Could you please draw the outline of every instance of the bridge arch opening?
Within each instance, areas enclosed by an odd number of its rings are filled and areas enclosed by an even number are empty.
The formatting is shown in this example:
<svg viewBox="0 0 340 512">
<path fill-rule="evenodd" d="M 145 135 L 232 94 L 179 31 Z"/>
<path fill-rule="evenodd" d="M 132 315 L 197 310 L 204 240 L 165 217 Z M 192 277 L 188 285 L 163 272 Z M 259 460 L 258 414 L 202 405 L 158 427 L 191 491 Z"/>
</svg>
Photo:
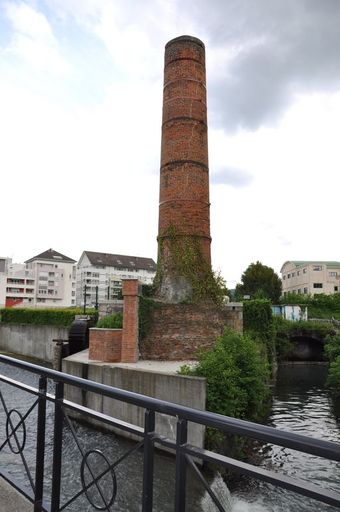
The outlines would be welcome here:
<svg viewBox="0 0 340 512">
<path fill-rule="evenodd" d="M 292 344 L 292 348 L 286 358 L 291 361 L 325 361 L 324 348 L 324 342 L 321 340 L 314 337 L 303 335 L 298 336 L 294 336 L 290 338 Z"/>
</svg>

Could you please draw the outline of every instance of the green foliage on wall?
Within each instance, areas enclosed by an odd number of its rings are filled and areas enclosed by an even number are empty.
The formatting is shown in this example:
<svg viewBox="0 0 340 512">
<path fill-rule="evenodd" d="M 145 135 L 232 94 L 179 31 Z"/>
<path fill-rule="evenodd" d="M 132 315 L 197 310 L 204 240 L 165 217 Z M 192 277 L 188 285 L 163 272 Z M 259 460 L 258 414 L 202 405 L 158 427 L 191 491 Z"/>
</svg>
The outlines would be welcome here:
<svg viewBox="0 0 340 512">
<path fill-rule="evenodd" d="M 211 300 L 218 305 L 222 304 L 228 292 L 225 281 L 220 273 L 212 271 L 210 264 L 206 260 L 202 252 L 200 241 L 200 237 L 179 235 L 175 227 L 171 226 L 168 230 L 167 234 L 159 241 L 159 253 L 157 274 L 155 280 L 156 289 L 162 279 L 163 259 L 165 241 L 169 244 L 170 250 L 169 252 L 170 260 L 168 264 L 174 274 L 186 278 L 192 289 L 191 295 L 187 297 L 186 302 L 191 303 L 197 303 L 203 300 Z"/>
<path fill-rule="evenodd" d="M 266 355 L 270 364 L 271 370 L 275 359 L 275 331 L 273 323 L 273 316 L 271 306 L 271 302 L 267 299 L 246 300 L 243 304 L 243 320 L 244 330 L 249 333 L 252 337 L 257 339 L 261 342 L 263 342 L 266 348 Z"/>
<path fill-rule="evenodd" d="M 117 329 L 121 329 L 123 324 L 123 317 L 122 313 L 113 313 L 113 314 L 103 317 L 97 322 L 96 327 L 98 328 Z"/>
<path fill-rule="evenodd" d="M 0 311 L 0 318 L 2 323 L 17 324 L 51 325 L 68 327 L 72 322 L 76 315 L 82 315 L 84 310 L 75 308 L 71 309 L 54 309 L 12 308 L 2 308 Z M 96 310 L 88 311 L 85 314 L 93 316 L 94 320 L 96 320 L 97 314 Z"/>
<path fill-rule="evenodd" d="M 261 336 L 268 337 L 273 335 L 273 318 L 271 306 L 271 302 L 266 299 L 256 299 L 243 302 L 243 314 L 244 328 L 245 330 L 254 332 Z"/>
<path fill-rule="evenodd" d="M 139 323 L 139 341 L 143 340 L 149 331 L 152 321 L 152 313 L 153 309 L 157 307 L 157 302 L 150 298 L 141 296 L 139 299 L 139 308 L 138 313 L 139 319 L 138 317 Z"/>
</svg>

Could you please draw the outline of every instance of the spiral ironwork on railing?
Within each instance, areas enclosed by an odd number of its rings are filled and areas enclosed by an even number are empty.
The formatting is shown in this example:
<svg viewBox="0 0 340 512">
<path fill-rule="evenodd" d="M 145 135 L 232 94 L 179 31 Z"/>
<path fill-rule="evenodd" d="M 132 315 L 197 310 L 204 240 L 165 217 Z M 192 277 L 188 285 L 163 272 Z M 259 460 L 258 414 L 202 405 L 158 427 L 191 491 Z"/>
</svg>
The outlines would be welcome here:
<svg viewBox="0 0 340 512">
<path fill-rule="evenodd" d="M 112 511 L 119 491 L 116 472 L 122 462 L 138 450 L 143 450 L 143 486 L 140 498 L 142 512 L 151 512 L 153 508 L 154 458 L 155 447 L 162 445 L 174 453 L 176 458 L 174 512 L 186 512 L 186 476 L 189 468 L 209 494 L 218 511 L 223 512 L 225 508 L 209 485 L 197 461 L 209 462 L 295 492 L 333 506 L 340 507 L 340 494 L 316 485 L 228 457 L 193 445 L 188 442 L 188 424 L 194 423 L 217 429 L 224 432 L 259 440 L 340 462 L 340 444 L 277 430 L 273 428 L 175 404 L 87 380 L 5 356 L 0 356 L 0 362 L 39 375 L 38 389 L 0 374 L 0 382 L 20 389 L 35 397 L 34 402 L 24 411 L 9 407 L 0 388 L 0 406 L 3 410 L 5 421 L 1 428 L 0 449 L 0 475 L 26 497 L 34 505 L 34 511 L 45 511 L 58 512 L 65 510 L 81 496 L 85 496 L 94 510 Z M 137 441 L 132 447 L 113 461 L 99 449 L 85 450 L 77 434 L 70 411 L 93 419 L 118 431 L 131 433 Z M 135 405 L 144 409 L 144 428 L 124 422 L 118 419 L 77 404 L 64 398 L 64 384 L 78 387 L 96 394 Z M 80 454 L 80 488 L 71 498 L 61 498 L 61 481 L 63 442 L 63 432 L 66 428 L 70 432 Z M 54 408 L 52 482 L 50 496 L 44 496 L 46 425 L 46 404 L 52 402 Z M 2 454 L 6 449 L 21 460 L 29 482 L 30 489 L 19 484 L 1 463 Z M 33 473 L 25 457 L 27 429 L 26 422 L 34 410 L 37 413 L 35 472 Z M 176 440 L 170 439 L 160 435 L 155 428 L 155 413 L 166 414 L 177 418 Z M 54 393 L 47 392 L 47 380 L 53 382 Z"/>
</svg>

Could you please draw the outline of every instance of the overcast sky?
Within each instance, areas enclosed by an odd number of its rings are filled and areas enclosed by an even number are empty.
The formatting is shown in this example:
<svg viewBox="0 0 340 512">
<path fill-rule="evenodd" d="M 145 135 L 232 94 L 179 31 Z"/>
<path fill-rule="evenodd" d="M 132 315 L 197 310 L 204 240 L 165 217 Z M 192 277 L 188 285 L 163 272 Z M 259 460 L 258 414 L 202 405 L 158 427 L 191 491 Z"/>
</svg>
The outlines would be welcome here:
<svg viewBox="0 0 340 512">
<path fill-rule="evenodd" d="M 0 254 L 20 263 L 50 247 L 77 260 L 83 250 L 156 257 L 157 245 L 159 174 L 164 46 L 169 39 L 185 34 L 200 37 L 206 46 L 208 101 L 212 251 L 213 267 L 221 271 L 232 289 L 247 266 L 258 260 L 278 271 L 285 260 L 340 260 L 339 242 L 340 156 L 340 0 L 98 0 L 0 0 Z"/>
</svg>

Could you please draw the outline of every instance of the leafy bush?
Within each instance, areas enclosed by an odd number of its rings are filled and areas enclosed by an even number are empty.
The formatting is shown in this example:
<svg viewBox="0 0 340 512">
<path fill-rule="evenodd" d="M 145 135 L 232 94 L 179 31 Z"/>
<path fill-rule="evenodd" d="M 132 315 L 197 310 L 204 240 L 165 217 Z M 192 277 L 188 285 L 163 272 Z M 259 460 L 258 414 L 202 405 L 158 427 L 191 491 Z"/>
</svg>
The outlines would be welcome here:
<svg viewBox="0 0 340 512">
<path fill-rule="evenodd" d="M 267 299 L 256 299 L 252 300 L 246 301 L 243 304 L 243 310 L 244 330 L 250 334 L 252 338 L 256 338 L 261 342 L 265 342 L 266 352 L 264 355 L 272 365 L 275 359 L 275 331 L 273 325 L 273 318 L 271 306 L 271 302 Z"/>
<path fill-rule="evenodd" d="M 327 336 L 326 341 L 325 348 L 325 352 L 330 362 L 327 384 L 333 388 L 337 394 L 340 394 L 340 335 L 338 334 L 333 336 Z"/>
<path fill-rule="evenodd" d="M 244 329 L 255 333 L 263 337 L 268 337 L 273 336 L 273 318 L 271 306 L 271 302 L 266 299 L 256 299 L 243 302 L 243 311 Z"/>
<path fill-rule="evenodd" d="M 121 329 L 123 324 L 123 317 L 122 313 L 115 313 L 106 316 L 98 320 L 96 327 L 98 328 L 117 329 Z"/>
<path fill-rule="evenodd" d="M 327 380 L 327 384 L 331 387 L 332 387 L 335 394 L 340 394 L 340 356 L 339 356 L 330 364 L 329 371 Z"/>
<path fill-rule="evenodd" d="M 82 309 L 46 309 L 18 308 L 1 308 L 0 313 L 1 323 L 20 324 L 51 325 L 62 326 L 67 327 L 71 324 L 75 317 L 75 315 L 79 315 L 83 314 Z M 91 315 L 96 319 L 97 312 L 93 310 L 85 312 L 87 315 Z"/>
<path fill-rule="evenodd" d="M 212 349 L 198 353 L 198 363 L 193 367 L 183 366 L 179 373 L 186 375 L 202 376 L 206 378 L 207 384 L 207 409 L 217 413 L 238 418 L 256 419 L 262 414 L 264 404 L 269 395 L 267 383 L 269 373 L 267 361 L 262 355 L 261 347 L 247 334 L 241 334 L 231 330 L 226 330 L 222 336 L 218 338 L 215 345 Z"/>
<path fill-rule="evenodd" d="M 327 336 L 325 340 L 326 342 L 324 349 L 327 356 L 330 361 L 331 362 L 335 361 L 337 357 L 340 357 L 340 336 L 338 333 L 337 335 L 331 336 Z"/>
</svg>

